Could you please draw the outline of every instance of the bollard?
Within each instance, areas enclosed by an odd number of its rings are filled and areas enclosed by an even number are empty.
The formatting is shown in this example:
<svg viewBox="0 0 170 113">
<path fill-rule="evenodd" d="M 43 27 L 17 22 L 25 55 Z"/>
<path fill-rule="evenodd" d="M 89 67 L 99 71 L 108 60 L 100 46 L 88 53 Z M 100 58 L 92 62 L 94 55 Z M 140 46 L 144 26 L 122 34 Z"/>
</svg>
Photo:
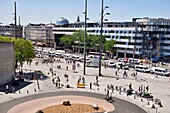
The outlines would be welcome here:
<svg viewBox="0 0 170 113">
<path fill-rule="evenodd" d="M 29 94 L 29 90 L 27 90 L 27 94 Z"/>
<path fill-rule="evenodd" d="M 90 83 L 90 89 L 92 89 L 92 83 Z"/>
<path fill-rule="evenodd" d="M 141 102 L 143 102 L 143 99 L 141 97 Z"/>
<path fill-rule="evenodd" d="M 150 105 L 150 104 L 149 100 L 147 104 Z"/>
<path fill-rule="evenodd" d="M 134 95 L 134 99 L 136 99 L 136 95 Z"/>
<path fill-rule="evenodd" d="M 121 95 L 121 91 L 119 91 L 119 95 Z"/>
<path fill-rule="evenodd" d="M 19 92 L 21 95 L 20 89 Z"/>
</svg>

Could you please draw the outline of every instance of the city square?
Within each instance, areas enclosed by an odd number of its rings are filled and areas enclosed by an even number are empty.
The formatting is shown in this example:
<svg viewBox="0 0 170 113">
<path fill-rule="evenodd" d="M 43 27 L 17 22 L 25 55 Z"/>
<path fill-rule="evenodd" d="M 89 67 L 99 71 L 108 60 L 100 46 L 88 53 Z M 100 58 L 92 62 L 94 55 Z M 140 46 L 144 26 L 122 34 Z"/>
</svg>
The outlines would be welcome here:
<svg viewBox="0 0 170 113">
<path fill-rule="evenodd" d="M 110 0 L 92 0 L 76 0 L 72 1 L 58 0 L 52 0 L 48 1 L 36 0 L 23 1 L 17 0 L 14 1 L 0 0 L 0 13 L 2 13 L 0 20 L 0 113 L 170 113 L 170 47 L 170 22 L 169 7 L 170 1 L 140 0 L 139 1 L 133 0 L 129 1 L 123 0 L 116 1 Z"/>
<path fill-rule="evenodd" d="M 1 91 L 1 105 L 0 109 L 6 111 L 12 108 L 11 106 L 15 106 L 15 105 L 20 103 L 19 99 L 21 98 L 21 102 L 23 102 L 34 99 L 46 97 L 50 97 L 58 95 L 58 96 L 65 95 L 74 95 L 89 96 L 94 95 L 91 97 L 100 98 L 104 100 L 106 93 L 107 86 L 112 84 L 116 87 L 122 87 L 122 92 L 118 91 L 115 89 L 112 94 L 113 98 L 115 101 L 120 98 L 121 101 L 125 100 L 129 102 L 129 105 L 124 105 L 125 101 L 118 104 L 119 107 L 117 108 L 116 102 L 112 104 L 115 106 L 115 110 L 120 109 L 120 111 L 129 113 L 133 111 L 129 111 L 126 109 L 133 110 L 137 109 L 136 113 L 141 108 L 145 110 L 145 112 L 151 113 L 156 112 L 156 108 L 159 112 L 168 113 L 169 111 L 168 105 L 169 101 L 168 90 L 170 87 L 166 84 L 170 84 L 169 78 L 161 76 L 155 77 L 155 75 L 148 73 L 144 73 L 138 72 L 136 77 L 130 75 L 133 73 L 132 69 L 128 70 L 126 79 L 123 76 L 124 69 L 119 70 L 117 76 L 114 72 L 118 70 L 114 68 L 105 67 L 102 66 L 102 72 L 103 76 L 99 76 L 99 86 L 95 85 L 96 79 L 97 74 L 98 76 L 98 68 L 91 67 L 87 67 L 87 71 L 86 75 L 83 75 L 83 63 L 77 61 L 75 65 L 80 64 L 80 66 L 76 66 L 76 70 L 72 70 L 72 63 L 67 63 L 64 59 L 60 58 L 61 62 L 57 62 L 57 57 L 54 63 L 41 63 L 42 58 L 37 58 L 30 64 L 24 64 L 23 69 L 25 74 L 26 73 L 32 72 L 36 71 L 41 70 L 43 74 L 43 77 L 39 79 L 39 87 L 36 80 L 25 80 L 31 83 L 22 88 L 17 90 L 13 93 L 6 94 Z M 146 98 L 135 97 L 132 95 L 127 96 L 126 92 L 123 92 L 123 88 L 128 89 L 130 82 L 132 85 L 133 90 L 138 90 L 139 85 L 148 86 L 149 84 L 149 92 L 156 98 L 160 99 L 164 107 L 151 108 L 148 104 L 149 100 L 145 99 Z M 85 88 L 77 88 L 77 81 L 80 77 L 80 76 L 85 78 Z M 61 81 L 59 88 L 53 83 L 52 79 L 57 77 L 58 75 Z M 138 105 L 139 107 L 133 109 L 133 103 Z M 51 74 L 49 68 L 53 67 L 53 75 Z M 64 76 L 66 73 L 68 76 L 68 82 Z M 4 109 L 3 105 L 10 106 L 6 109 Z M 56 68 L 60 64 L 62 68 Z M 38 66 L 35 62 L 39 61 Z M 68 83 L 69 85 L 69 87 L 66 87 Z M 93 102 L 95 104 L 101 104 Z M 123 108 L 127 106 L 127 109 Z M 13 100 L 14 102 L 16 104 L 13 104 Z M 92 83 L 92 86 L 89 84 Z"/>
</svg>

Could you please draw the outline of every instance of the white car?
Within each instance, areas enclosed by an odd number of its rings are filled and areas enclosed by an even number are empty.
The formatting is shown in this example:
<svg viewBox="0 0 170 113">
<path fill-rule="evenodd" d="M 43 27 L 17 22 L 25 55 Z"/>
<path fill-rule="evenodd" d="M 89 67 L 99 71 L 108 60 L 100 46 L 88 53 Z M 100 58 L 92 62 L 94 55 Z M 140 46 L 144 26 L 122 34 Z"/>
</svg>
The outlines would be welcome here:
<svg viewBox="0 0 170 113">
<path fill-rule="evenodd" d="M 112 61 L 108 61 L 107 64 L 108 67 L 116 67 L 116 64 Z"/>
<path fill-rule="evenodd" d="M 162 75 L 165 76 L 169 76 L 170 74 L 170 73 L 167 69 L 158 67 L 152 67 L 151 69 L 151 73 L 154 74 Z"/>
<path fill-rule="evenodd" d="M 149 72 L 150 72 L 150 68 L 144 65 L 136 65 L 135 68 L 135 70 L 141 72 L 146 72 L 144 73 Z"/>
</svg>

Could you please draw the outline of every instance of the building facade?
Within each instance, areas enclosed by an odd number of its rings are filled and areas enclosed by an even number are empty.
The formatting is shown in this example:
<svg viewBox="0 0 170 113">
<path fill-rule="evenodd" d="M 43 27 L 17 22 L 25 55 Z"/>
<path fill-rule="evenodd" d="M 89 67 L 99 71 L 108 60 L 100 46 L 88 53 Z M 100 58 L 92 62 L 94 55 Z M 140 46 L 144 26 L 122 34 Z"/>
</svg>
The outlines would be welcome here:
<svg viewBox="0 0 170 113">
<path fill-rule="evenodd" d="M 4 36 L 15 37 L 15 26 L 14 24 L 9 24 L 11 25 L 1 26 L 0 24 L 0 35 Z M 23 26 L 19 25 L 17 25 L 17 35 L 16 36 L 19 38 L 23 37 Z"/>
<path fill-rule="evenodd" d="M 15 75 L 15 71 L 13 70 L 15 70 L 14 61 L 14 43 L 12 43 L 0 42 L 0 60 L 1 58 L 0 63 L 0 86 L 10 82 Z"/>
<path fill-rule="evenodd" d="M 49 44 L 53 44 L 54 40 L 52 32 L 52 27 L 53 27 L 52 25 L 38 24 L 28 24 L 30 25 L 25 26 L 24 31 L 24 37 L 27 39 L 37 42 L 41 42 Z"/>
<path fill-rule="evenodd" d="M 132 58 L 133 56 L 136 58 L 150 58 L 154 56 L 170 55 L 170 19 L 166 19 L 160 18 L 156 19 L 152 18 L 133 18 L 131 22 L 104 22 L 103 27 L 103 35 L 107 37 L 105 38 L 108 40 L 114 39 L 116 42 L 116 51 L 115 55 L 119 57 L 127 57 Z M 70 23 L 62 25 L 64 26 L 59 25 L 55 24 L 57 25 L 53 28 L 53 32 L 55 39 L 57 45 L 59 42 L 59 38 L 61 38 L 64 34 L 69 35 L 73 34 L 76 30 L 84 30 L 84 22 L 76 22 L 74 23 Z M 100 35 L 100 23 L 87 23 L 87 33 L 89 34 L 96 35 Z"/>
</svg>

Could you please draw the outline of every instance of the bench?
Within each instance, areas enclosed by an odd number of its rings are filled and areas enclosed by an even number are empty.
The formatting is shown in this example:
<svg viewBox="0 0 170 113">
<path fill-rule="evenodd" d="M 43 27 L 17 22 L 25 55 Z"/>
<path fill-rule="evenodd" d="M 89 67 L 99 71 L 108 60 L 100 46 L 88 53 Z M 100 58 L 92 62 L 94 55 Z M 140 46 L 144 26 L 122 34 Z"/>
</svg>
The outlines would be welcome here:
<svg viewBox="0 0 170 113">
<path fill-rule="evenodd" d="M 85 88 L 85 84 L 77 84 L 77 88 Z"/>
</svg>

